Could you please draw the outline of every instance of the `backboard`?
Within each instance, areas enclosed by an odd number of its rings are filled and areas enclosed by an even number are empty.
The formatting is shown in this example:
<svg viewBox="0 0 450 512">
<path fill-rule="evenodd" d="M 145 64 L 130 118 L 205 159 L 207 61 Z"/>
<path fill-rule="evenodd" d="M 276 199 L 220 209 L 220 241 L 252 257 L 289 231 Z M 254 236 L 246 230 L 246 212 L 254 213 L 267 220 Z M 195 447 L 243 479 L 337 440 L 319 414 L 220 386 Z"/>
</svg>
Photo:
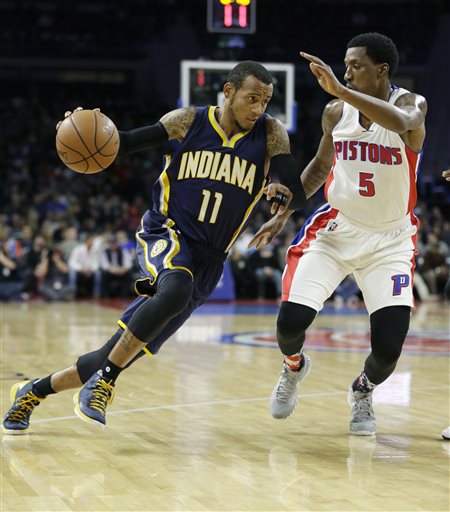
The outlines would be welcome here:
<svg viewBox="0 0 450 512">
<path fill-rule="evenodd" d="M 223 86 L 227 80 L 228 72 L 238 63 L 228 61 L 182 60 L 181 65 L 181 106 L 223 105 Z M 273 77 L 274 93 L 267 110 L 270 115 L 280 120 L 291 133 L 296 131 L 296 104 L 294 98 L 294 64 L 280 63 L 262 63 L 271 73 Z"/>
</svg>

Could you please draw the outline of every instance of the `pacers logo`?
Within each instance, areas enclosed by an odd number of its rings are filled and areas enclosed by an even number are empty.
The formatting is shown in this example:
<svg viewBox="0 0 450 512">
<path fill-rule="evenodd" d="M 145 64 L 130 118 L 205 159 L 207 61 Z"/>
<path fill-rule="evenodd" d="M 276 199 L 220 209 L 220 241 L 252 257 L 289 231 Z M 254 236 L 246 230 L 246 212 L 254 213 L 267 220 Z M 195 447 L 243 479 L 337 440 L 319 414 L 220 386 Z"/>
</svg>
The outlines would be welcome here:
<svg viewBox="0 0 450 512">
<path fill-rule="evenodd" d="M 166 248 L 168 244 L 166 240 L 162 239 L 159 239 L 153 246 L 150 255 L 152 257 L 154 257 L 158 255 L 163 252 Z"/>
</svg>

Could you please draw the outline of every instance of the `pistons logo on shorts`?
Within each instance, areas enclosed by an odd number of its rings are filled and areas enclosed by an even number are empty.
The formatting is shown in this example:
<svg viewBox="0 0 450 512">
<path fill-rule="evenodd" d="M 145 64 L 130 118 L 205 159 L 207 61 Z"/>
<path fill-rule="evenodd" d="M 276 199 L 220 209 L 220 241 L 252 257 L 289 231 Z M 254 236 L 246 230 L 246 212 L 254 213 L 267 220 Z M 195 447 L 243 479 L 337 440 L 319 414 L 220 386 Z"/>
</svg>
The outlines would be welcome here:
<svg viewBox="0 0 450 512">
<path fill-rule="evenodd" d="M 399 274 L 401 275 L 397 275 L 391 276 L 391 280 L 393 281 L 393 291 L 392 295 L 395 296 L 401 295 L 402 289 L 408 287 L 410 283 L 410 276 L 406 274 Z"/>
<path fill-rule="evenodd" d="M 166 240 L 162 239 L 156 241 L 152 248 L 150 255 L 152 257 L 154 257 L 158 255 L 163 252 L 166 248 L 168 244 Z"/>
</svg>

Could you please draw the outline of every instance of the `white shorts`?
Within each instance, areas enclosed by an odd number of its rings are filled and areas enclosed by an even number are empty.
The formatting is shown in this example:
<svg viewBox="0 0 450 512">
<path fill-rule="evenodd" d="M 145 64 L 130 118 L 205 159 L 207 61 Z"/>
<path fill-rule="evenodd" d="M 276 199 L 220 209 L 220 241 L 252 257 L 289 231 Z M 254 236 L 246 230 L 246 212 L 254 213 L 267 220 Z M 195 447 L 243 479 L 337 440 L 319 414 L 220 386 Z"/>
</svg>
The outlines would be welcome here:
<svg viewBox="0 0 450 512">
<path fill-rule="evenodd" d="M 414 261 L 418 220 L 413 214 L 381 228 L 369 228 L 349 219 L 337 210 L 327 204 L 315 212 L 305 223 L 288 250 L 283 278 L 282 300 L 306 305 L 320 312 L 324 303 L 348 274 L 353 274 L 362 294 L 369 314 L 387 306 L 402 305 L 414 307 L 413 287 Z"/>
</svg>

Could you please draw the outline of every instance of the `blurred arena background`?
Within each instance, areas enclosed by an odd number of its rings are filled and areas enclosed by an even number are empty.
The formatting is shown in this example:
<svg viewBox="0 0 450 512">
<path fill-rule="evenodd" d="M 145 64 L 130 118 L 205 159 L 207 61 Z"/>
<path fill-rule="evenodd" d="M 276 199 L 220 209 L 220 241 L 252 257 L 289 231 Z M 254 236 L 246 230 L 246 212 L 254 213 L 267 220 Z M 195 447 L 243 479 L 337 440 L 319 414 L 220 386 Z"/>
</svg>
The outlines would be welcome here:
<svg viewBox="0 0 450 512">
<path fill-rule="evenodd" d="M 417 298 L 443 300 L 448 271 L 450 236 L 450 186 L 439 176 L 442 170 L 450 167 L 449 97 L 450 11 L 445 0 L 372 1 L 300 0 L 294 2 L 279 0 L 250 1 L 243 27 L 223 25 L 224 5 L 218 0 L 80 0 L 73 2 L 62 0 L 0 0 L 0 74 L 3 90 L 0 100 L 1 252 L 13 266 L 3 258 L 0 264 L 1 300 L 38 298 L 69 300 L 74 297 L 129 296 L 134 267 L 134 231 L 143 212 L 151 205 L 150 188 L 160 171 L 161 159 L 170 147 L 145 152 L 119 160 L 103 174 L 82 177 L 64 167 L 55 152 L 55 126 L 67 109 L 100 107 L 123 130 L 154 123 L 164 113 L 182 104 L 181 63 L 186 60 L 223 61 L 255 60 L 266 63 L 293 64 L 294 89 L 293 120 L 290 132 L 293 151 L 302 168 L 314 154 L 321 132 L 320 118 L 323 106 L 331 98 L 319 88 L 298 53 L 300 49 L 321 57 L 342 77 L 346 42 L 360 32 L 379 31 L 393 38 L 402 56 L 395 82 L 427 97 L 429 108 L 425 152 L 418 184 L 419 200 L 416 212 L 421 219 Z M 226 298 L 277 298 L 277 282 L 260 284 L 250 270 L 261 264 L 260 257 L 247 253 L 245 236 L 234 251 L 229 265 L 235 286 Z M 320 192 L 303 211 L 295 213 L 289 226 L 265 256 L 267 264 L 282 270 L 286 246 L 309 213 L 324 199 Z M 199 62 L 199 70 L 193 75 L 195 99 L 215 102 L 218 83 L 212 85 Z M 93 274 L 78 277 L 79 261 L 89 253 Z M 341 289 L 343 300 L 359 296 L 353 282 Z M 263 207 L 248 233 L 255 232 L 270 213 Z M 285 83 L 274 102 L 284 102 Z M 114 261 L 121 272 L 110 272 Z"/>
</svg>

